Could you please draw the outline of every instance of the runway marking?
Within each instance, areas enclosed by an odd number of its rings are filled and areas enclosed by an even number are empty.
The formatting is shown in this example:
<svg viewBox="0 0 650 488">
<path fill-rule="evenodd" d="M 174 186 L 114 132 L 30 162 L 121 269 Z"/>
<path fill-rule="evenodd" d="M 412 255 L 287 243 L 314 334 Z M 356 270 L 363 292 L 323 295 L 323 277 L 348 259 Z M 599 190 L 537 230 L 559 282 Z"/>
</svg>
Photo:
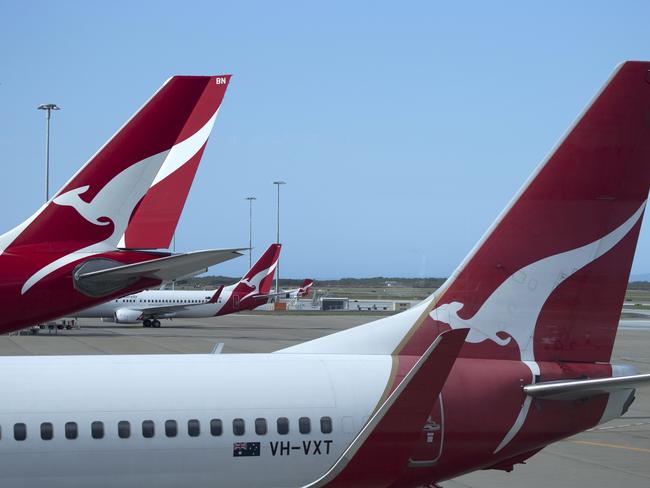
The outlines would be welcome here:
<svg viewBox="0 0 650 488">
<path fill-rule="evenodd" d="M 641 448 L 623 445 L 613 444 L 600 442 L 586 441 L 571 441 L 572 443 L 600 447 L 605 447 L 610 448 L 627 450 L 637 452 L 650 453 L 650 449 L 645 448 Z"/>
<path fill-rule="evenodd" d="M 650 425 L 650 422 L 638 422 L 636 423 L 632 423 L 615 425 L 602 427 L 592 428 L 587 430 L 588 432 L 597 431 L 602 431 L 616 429 L 620 428 L 635 427 L 647 425 Z"/>
</svg>

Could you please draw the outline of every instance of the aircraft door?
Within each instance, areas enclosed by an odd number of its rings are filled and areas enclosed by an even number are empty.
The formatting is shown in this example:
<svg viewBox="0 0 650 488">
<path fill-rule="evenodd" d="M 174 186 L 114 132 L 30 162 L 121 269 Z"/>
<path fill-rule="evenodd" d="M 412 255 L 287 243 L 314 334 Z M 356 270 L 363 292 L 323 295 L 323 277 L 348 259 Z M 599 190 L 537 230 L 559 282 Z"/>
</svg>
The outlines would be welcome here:
<svg viewBox="0 0 650 488">
<path fill-rule="evenodd" d="M 236 310 L 238 310 L 240 306 L 240 297 L 237 293 L 233 294 L 233 308 Z"/>
<path fill-rule="evenodd" d="M 442 452 L 444 437 L 444 411 L 442 394 L 441 393 L 433 407 L 432 411 L 423 427 L 421 434 L 417 442 L 409 462 L 409 467 L 428 467 L 434 465 L 438 460 Z"/>
</svg>

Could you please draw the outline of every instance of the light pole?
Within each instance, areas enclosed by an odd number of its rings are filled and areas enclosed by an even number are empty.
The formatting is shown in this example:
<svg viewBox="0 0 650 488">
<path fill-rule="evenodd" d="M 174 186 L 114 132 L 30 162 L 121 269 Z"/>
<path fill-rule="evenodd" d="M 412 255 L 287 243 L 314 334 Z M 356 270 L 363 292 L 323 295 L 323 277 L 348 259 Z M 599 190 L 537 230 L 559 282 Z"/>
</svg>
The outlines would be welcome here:
<svg viewBox="0 0 650 488">
<path fill-rule="evenodd" d="M 50 126 L 51 110 L 61 110 L 56 104 L 42 104 L 37 107 L 38 110 L 42 110 L 46 111 L 46 151 L 45 174 L 45 201 L 47 202 L 49 199 L 49 154 Z"/>
<path fill-rule="evenodd" d="M 276 243 L 279 244 L 280 242 L 280 186 L 287 183 L 283 181 L 275 181 L 273 182 L 277 187 L 277 238 Z M 276 269 L 276 275 L 275 292 L 277 296 L 279 289 L 280 262 L 279 256 L 278 258 Z"/>
<path fill-rule="evenodd" d="M 245 198 L 249 203 L 249 269 L 253 268 L 252 267 L 252 204 L 255 199 L 256 201 L 256 197 L 252 196 L 250 196 Z"/>
<path fill-rule="evenodd" d="M 175 231 L 173 235 L 172 244 L 173 254 L 177 253 L 176 252 L 176 246 Z M 173 279 L 171 285 L 172 283 L 172 290 L 175 290 L 175 281 L 177 280 Z"/>
</svg>

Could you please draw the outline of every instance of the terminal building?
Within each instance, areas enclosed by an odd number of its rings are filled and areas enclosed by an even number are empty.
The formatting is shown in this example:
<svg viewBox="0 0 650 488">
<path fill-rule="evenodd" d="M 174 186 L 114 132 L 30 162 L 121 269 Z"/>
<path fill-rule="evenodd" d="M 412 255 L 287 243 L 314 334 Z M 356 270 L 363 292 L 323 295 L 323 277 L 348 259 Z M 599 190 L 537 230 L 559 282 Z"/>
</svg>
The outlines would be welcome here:
<svg viewBox="0 0 650 488">
<path fill-rule="evenodd" d="M 414 300 L 369 300 L 353 299 L 345 297 L 319 297 L 315 299 L 297 299 L 289 300 L 274 309 L 284 309 L 288 311 L 330 311 L 334 312 L 338 311 L 357 312 L 400 312 L 408 309 L 420 301 Z M 259 307 L 258 310 L 274 310 L 273 303 L 266 306 Z"/>
</svg>

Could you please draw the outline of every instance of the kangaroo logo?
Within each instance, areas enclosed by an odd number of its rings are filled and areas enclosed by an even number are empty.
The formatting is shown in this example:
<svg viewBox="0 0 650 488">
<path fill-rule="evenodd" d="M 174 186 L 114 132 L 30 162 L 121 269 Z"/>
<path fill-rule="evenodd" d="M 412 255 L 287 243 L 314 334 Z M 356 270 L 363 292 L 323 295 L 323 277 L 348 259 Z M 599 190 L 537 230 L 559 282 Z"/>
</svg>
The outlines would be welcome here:
<svg viewBox="0 0 650 488">
<path fill-rule="evenodd" d="M 72 252 L 59 258 L 40 269 L 27 279 L 21 290 L 22 294 L 26 293 L 33 285 L 55 270 L 80 259 L 89 257 L 113 249 L 124 232 L 128 223 L 128 219 L 138 201 L 143 197 L 169 151 L 156 154 L 130 166 L 114 177 L 98 192 L 90 202 L 86 202 L 79 197 L 90 189 L 88 184 L 61 194 L 53 199 L 52 203 L 61 206 L 68 206 L 74 208 L 83 219 L 95 225 L 104 227 L 113 222 L 113 229 L 111 235 L 90 245 Z"/>
<path fill-rule="evenodd" d="M 610 250 L 623 239 L 638 221 L 645 207 L 645 201 L 624 223 L 610 233 L 584 246 L 545 258 L 524 267 L 506 279 L 487 299 L 473 317 L 466 319 L 461 318 L 458 313 L 463 308 L 464 304 L 457 302 L 442 304 L 429 313 L 432 319 L 449 325 L 452 329 L 463 328 L 471 329 L 465 341 L 475 344 L 489 339 L 501 346 L 509 344 L 512 338 L 518 346 L 523 361 L 534 361 L 533 334 L 540 313 L 544 304 L 555 289 L 569 277 Z M 507 338 L 499 338 L 499 333 L 508 334 Z"/>
<path fill-rule="evenodd" d="M 59 206 L 69 206 L 73 208 L 86 220 L 94 225 L 105 226 L 109 224 L 109 221 L 100 221 L 101 218 L 108 219 L 110 217 L 103 215 L 98 205 L 93 203 L 97 198 L 98 194 L 90 203 L 85 202 L 80 196 L 88 190 L 91 186 L 88 185 L 71 190 L 57 197 L 52 201 Z"/>
<path fill-rule="evenodd" d="M 461 318 L 458 313 L 463 308 L 464 304 L 456 302 L 442 304 L 431 311 L 429 315 L 432 319 L 449 325 L 452 329 L 470 328 L 465 342 L 476 343 L 490 340 L 501 346 L 505 346 L 514 340 L 519 348 L 521 359 L 531 371 L 533 379 L 540 372 L 534 356 L 533 337 L 539 315 L 548 298 L 559 285 L 576 272 L 605 254 L 623 239 L 639 220 L 645 207 L 645 201 L 623 224 L 610 233 L 587 245 L 542 259 L 523 268 L 506 279 L 487 299 L 473 317 L 466 319 Z M 533 398 L 526 396 L 518 415 L 513 424 L 494 451 L 495 453 L 506 447 L 524 424 Z M 506 338 L 499 337 L 499 333 L 508 334 Z"/>
<path fill-rule="evenodd" d="M 249 279 L 243 278 L 245 279 L 240 280 L 240 284 L 247 286 L 251 290 L 244 296 L 239 300 L 242 301 L 251 296 L 255 295 L 262 280 L 274 271 L 277 265 L 277 260 L 268 268 L 257 273 Z"/>
</svg>

